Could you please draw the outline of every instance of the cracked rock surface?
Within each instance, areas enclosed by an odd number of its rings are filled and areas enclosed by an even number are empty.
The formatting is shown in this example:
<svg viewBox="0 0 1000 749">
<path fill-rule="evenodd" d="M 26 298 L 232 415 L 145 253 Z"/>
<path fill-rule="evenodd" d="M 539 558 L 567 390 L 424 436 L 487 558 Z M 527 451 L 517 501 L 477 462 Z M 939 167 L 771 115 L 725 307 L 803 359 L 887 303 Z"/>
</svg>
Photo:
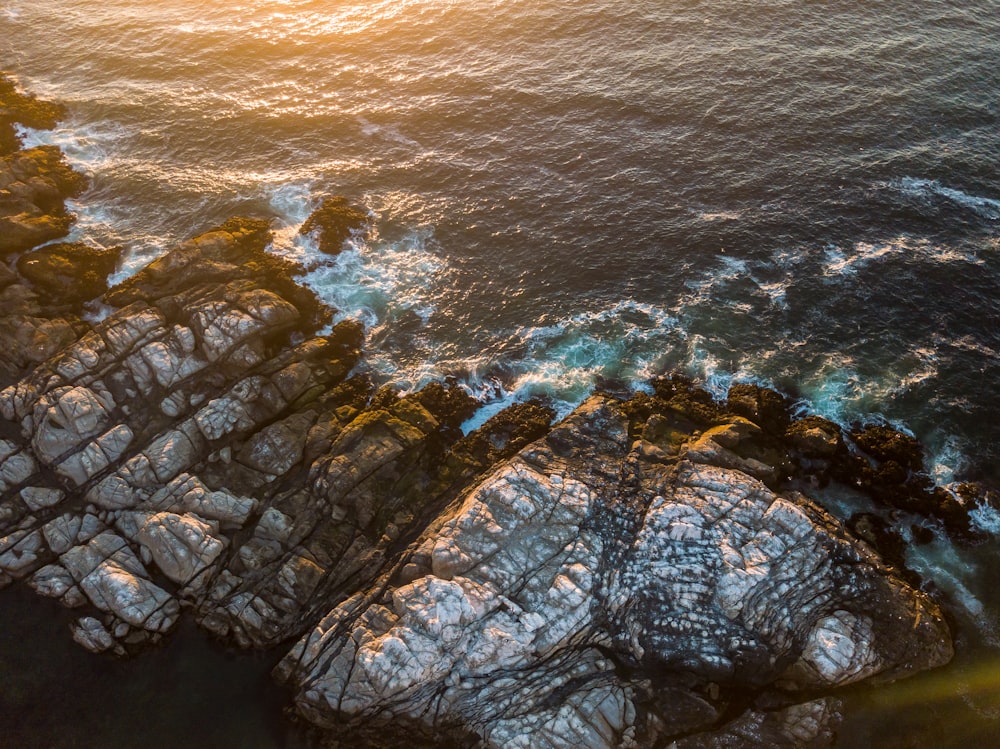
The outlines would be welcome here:
<svg viewBox="0 0 1000 749">
<path fill-rule="evenodd" d="M 459 428 L 480 405 L 454 381 L 403 395 L 375 386 L 364 373 L 361 325 L 341 321 L 295 278 L 302 269 L 270 253 L 267 221 L 235 218 L 185 242 L 99 298 L 107 315 L 93 324 L 80 318 L 83 303 L 105 288 L 104 263 L 62 244 L 12 262 L 2 257 L 63 235 L 71 222 L 63 201 L 83 187 L 56 149 L 20 149 L 12 122 L 48 126 L 59 111 L 17 91 L 0 78 L 0 335 L 7 354 L 0 362 L 0 587 L 22 583 L 76 611 L 70 636 L 88 650 L 127 655 L 162 640 L 186 614 L 216 637 L 250 648 L 290 648 L 274 674 L 294 690 L 297 714 L 327 730 L 326 741 L 384 746 L 607 747 L 827 746 L 840 716 L 836 689 L 865 680 L 891 680 L 949 661 L 953 645 L 941 611 L 906 570 L 893 566 L 871 523 L 853 522 L 862 540 L 801 492 L 830 479 L 859 487 L 895 507 L 919 508 L 967 533 L 967 508 L 954 496 L 942 504 L 921 470 L 919 447 L 887 427 L 850 434 L 816 416 L 795 420 L 780 394 L 737 384 L 723 406 L 681 377 L 662 377 L 628 399 L 597 393 L 553 427 L 553 411 L 537 402 L 512 405 L 467 435 Z M 341 199 L 330 199 L 313 222 L 338 247 L 368 217 Z M 58 289 L 43 284 L 42 261 L 59 268 Z"/>
<path fill-rule="evenodd" d="M 778 494 L 745 472 L 691 460 L 683 449 L 673 461 L 649 461 L 629 439 L 629 418 L 616 400 L 596 395 L 543 439 L 498 467 L 466 494 L 410 548 L 410 575 L 386 579 L 384 589 L 357 595 L 331 611 L 291 652 L 278 671 L 298 688 L 297 707 L 312 720 L 333 726 L 346 721 L 363 728 L 391 718 L 432 734 L 460 726 L 489 746 L 572 747 L 644 746 L 671 735 L 709 728 L 728 710 L 726 693 L 771 687 L 788 691 L 826 689 L 874 676 L 888 678 L 949 660 L 949 634 L 934 603 L 895 578 L 873 552 L 851 540 L 829 515 L 799 494 Z M 789 731 L 820 735 L 827 722 L 801 720 Z M 657 688 L 684 692 L 683 698 L 660 704 Z"/>
</svg>

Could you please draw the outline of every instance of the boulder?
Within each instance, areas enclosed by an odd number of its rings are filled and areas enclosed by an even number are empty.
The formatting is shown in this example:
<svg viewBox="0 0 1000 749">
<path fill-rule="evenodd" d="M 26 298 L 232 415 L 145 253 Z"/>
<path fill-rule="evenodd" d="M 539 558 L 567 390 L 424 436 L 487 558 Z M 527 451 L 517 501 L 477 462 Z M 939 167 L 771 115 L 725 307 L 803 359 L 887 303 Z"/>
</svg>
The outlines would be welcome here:
<svg viewBox="0 0 1000 749">
<path fill-rule="evenodd" d="M 351 205 L 347 198 L 339 196 L 325 198 L 317 209 L 311 213 L 299 230 L 302 235 L 315 235 L 320 250 L 326 254 L 335 255 L 339 254 L 345 241 L 353 235 L 364 231 L 370 226 L 371 216 L 361 208 Z"/>
</svg>

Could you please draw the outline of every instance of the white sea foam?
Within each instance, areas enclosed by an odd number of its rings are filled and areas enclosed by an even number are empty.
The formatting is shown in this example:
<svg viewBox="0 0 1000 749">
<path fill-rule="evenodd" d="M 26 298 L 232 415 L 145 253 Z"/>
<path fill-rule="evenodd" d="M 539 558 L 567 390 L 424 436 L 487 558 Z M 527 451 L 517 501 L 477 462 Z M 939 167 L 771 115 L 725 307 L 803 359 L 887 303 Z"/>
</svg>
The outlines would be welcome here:
<svg viewBox="0 0 1000 749">
<path fill-rule="evenodd" d="M 910 261 L 941 264 L 965 263 L 982 266 L 983 260 L 976 251 L 967 251 L 933 243 L 925 239 L 901 236 L 879 242 L 858 242 L 849 250 L 837 247 L 830 247 L 825 250 L 825 260 L 822 273 L 825 277 L 834 278 L 856 275 L 858 271 L 874 264 L 891 259 L 904 258 Z"/>
<path fill-rule="evenodd" d="M 984 532 L 989 533 L 995 536 L 1000 536 L 1000 513 L 997 509 L 983 503 L 978 503 L 975 509 L 969 512 L 970 519 L 976 528 Z"/>
<path fill-rule="evenodd" d="M 979 196 L 971 195 L 962 191 L 944 186 L 936 180 L 908 177 L 903 177 L 898 182 L 898 189 L 907 193 L 923 196 L 936 196 L 941 197 L 970 210 L 987 219 L 996 220 L 1000 219 L 1000 200 Z"/>
<path fill-rule="evenodd" d="M 985 619 L 986 607 L 982 601 L 987 597 L 975 589 L 981 578 L 976 561 L 965 551 L 959 549 L 946 539 L 939 539 L 923 546 L 911 544 L 906 549 L 906 565 L 925 579 L 932 580 L 940 589 L 944 590 L 969 618 L 984 632 L 996 632 L 996 627 L 987 623 Z"/>
<path fill-rule="evenodd" d="M 826 252 L 826 262 L 823 275 L 830 276 L 853 275 L 857 270 L 877 261 L 901 253 L 904 248 L 898 243 L 891 242 L 878 244 L 859 242 L 853 248 L 849 255 L 837 248 L 829 248 Z"/>
<path fill-rule="evenodd" d="M 742 211 L 702 211 L 696 213 L 697 217 L 702 220 L 709 222 L 720 221 L 729 221 L 738 220 L 742 215 Z"/>
<path fill-rule="evenodd" d="M 44 145 L 57 145 L 65 155 L 70 164 L 89 175 L 108 164 L 118 143 L 129 137 L 130 133 L 125 127 L 108 122 L 86 124 L 70 120 L 53 129 L 41 130 L 16 126 L 26 148 Z"/>
<path fill-rule="evenodd" d="M 938 486 L 946 486 L 954 482 L 967 466 L 967 446 L 957 437 L 953 435 L 932 435 L 924 441 L 929 453 L 927 463 L 931 475 Z"/>
<path fill-rule="evenodd" d="M 311 182 L 299 181 L 295 182 L 277 182 L 265 185 L 263 189 L 271 207 L 278 216 L 272 227 L 273 236 L 272 251 L 301 263 L 305 268 L 314 265 L 322 255 L 311 238 L 299 235 L 299 229 L 316 205 L 314 186 Z"/>
</svg>

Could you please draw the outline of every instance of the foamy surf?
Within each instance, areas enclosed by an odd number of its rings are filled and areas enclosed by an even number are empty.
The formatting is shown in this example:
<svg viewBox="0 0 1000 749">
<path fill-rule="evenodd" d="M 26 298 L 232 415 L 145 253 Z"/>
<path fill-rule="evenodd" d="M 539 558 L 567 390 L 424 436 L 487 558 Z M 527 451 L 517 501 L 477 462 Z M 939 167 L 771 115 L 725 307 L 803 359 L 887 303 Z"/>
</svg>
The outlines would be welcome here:
<svg viewBox="0 0 1000 749">
<path fill-rule="evenodd" d="M 909 194 L 925 198 L 943 198 L 958 206 L 972 211 L 981 217 L 992 220 L 1000 220 L 1000 200 L 969 194 L 960 190 L 943 185 L 936 180 L 910 177 L 903 177 L 897 182 L 898 189 Z"/>
</svg>

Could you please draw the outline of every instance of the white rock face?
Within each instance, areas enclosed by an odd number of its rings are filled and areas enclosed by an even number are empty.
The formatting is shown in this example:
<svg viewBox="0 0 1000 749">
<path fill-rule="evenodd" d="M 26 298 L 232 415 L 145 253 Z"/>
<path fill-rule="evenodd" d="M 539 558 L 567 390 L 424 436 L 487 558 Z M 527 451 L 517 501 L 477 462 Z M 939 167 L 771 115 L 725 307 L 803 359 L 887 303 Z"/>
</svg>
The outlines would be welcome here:
<svg viewBox="0 0 1000 749">
<path fill-rule="evenodd" d="M 91 389 L 80 386 L 55 389 L 42 397 L 35 406 L 33 417 L 36 426 L 32 439 L 32 445 L 37 456 L 45 463 L 51 464 L 64 454 L 81 446 L 85 440 L 98 434 L 107 426 L 110 419 L 107 404 Z"/>
<path fill-rule="evenodd" d="M 629 747 L 671 721 L 678 733 L 717 720 L 720 714 L 695 692 L 682 693 L 661 719 L 650 714 L 643 677 L 630 678 L 624 664 L 639 664 L 658 674 L 674 671 L 703 684 L 756 685 L 770 680 L 807 688 L 844 684 L 893 667 L 894 635 L 937 643 L 943 625 L 924 601 L 888 579 L 877 558 L 850 542 L 824 512 L 799 496 L 778 496 L 744 470 L 684 460 L 644 462 L 641 443 L 629 452 L 625 416 L 608 400 L 595 397 L 544 440 L 494 470 L 415 546 L 401 581 L 370 601 L 357 596 L 338 606 L 293 649 L 280 668 L 299 687 L 298 708 L 311 719 L 329 725 L 376 720 L 388 713 L 412 726 L 465 726 L 492 747 Z M 747 427 L 737 423 L 732 430 L 719 429 L 708 436 L 721 451 Z M 870 605 L 889 621 L 876 627 L 863 611 Z M 808 734 L 808 712 L 790 722 Z"/>
<path fill-rule="evenodd" d="M 191 515 L 179 515 L 171 513 L 155 513 L 147 516 L 135 534 L 134 539 L 149 551 L 155 564 L 168 578 L 184 586 L 213 564 L 226 547 L 226 542 L 215 535 L 218 531 L 207 523 Z"/>
<path fill-rule="evenodd" d="M 77 621 L 72 630 L 74 641 L 92 652 L 99 653 L 111 649 L 115 644 L 114 638 L 100 622 L 92 617 L 84 617 Z"/>
<path fill-rule="evenodd" d="M 35 567 L 44 548 L 42 534 L 36 530 L 32 531 L 25 530 L 14 532 L 0 539 L 0 569 L 16 578 L 22 577 Z"/>
<path fill-rule="evenodd" d="M 54 506 L 60 502 L 65 498 L 65 492 L 61 491 L 63 490 L 39 487 L 25 487 L 20 492 L 21 497 L 30 510 L 35 511 Z"/>
<path fill-rule="evenodd" d="M 124 622 L 135 627 L 157 632 L 164 632 L 173 626 L 179 613 L 179 603 L 162 589 L 150 581 L 144 567 L 122 538 L 110 532 L 103 532 L 84 545 L 75 547 L 61 556 L 60 560 L 92 604 L 102 611 L 113 613 Z"/>
<path fill-rule="evenodd" d="M 83 519 L 77 515 L 65 514 L 47 523 L 42 529 L 42 533 L 49 548 L 56 554 L 62 554 L 77 544 L 79 535 L 83 527 Z"/>
<path fill-rule="evenodd" d="M 182 473 L 153 495 L 140 508 L 148 508 L 179 513 L 192 513 L 206 520 L 217 520 L 223 528 L 233 529 L 242 527 L 251 513 L 256 509 L 258 503 L 255 499 L 236 496 L 224 490 L 210 491 L 198 478 L 186 473 Z"/>
<path fill-rule="evenodd" d="M 260 289 L 228 295 L 226 301 L 212 301 L 200 305 L 193 310 L 192 327 L 201 340 L 204 351 L 209 361 L 214 362 L 230 352 L 240 343 L 256 333 L 269 327 L 275 327 L 293 322 L 298 318 L 298 311 L 290 304 L 273 293 Z"/>
<path fill-rule="evenodd" d="M 52 598 L 62 598 L 70 589 L 75 587 L 75 581 L 66 569 L 59 565 L 47 565 L 36 572 L 29 581 L 32 588 L 41 595 Z"/>
<path fill-rule="evenodd" d="M 25 481 L 37 471 L 37 464 L 28 452 L 20 451 L 17 446 L 7 440 L 0 440 L 0 491 L 4 491 Z"/>
</svg>

